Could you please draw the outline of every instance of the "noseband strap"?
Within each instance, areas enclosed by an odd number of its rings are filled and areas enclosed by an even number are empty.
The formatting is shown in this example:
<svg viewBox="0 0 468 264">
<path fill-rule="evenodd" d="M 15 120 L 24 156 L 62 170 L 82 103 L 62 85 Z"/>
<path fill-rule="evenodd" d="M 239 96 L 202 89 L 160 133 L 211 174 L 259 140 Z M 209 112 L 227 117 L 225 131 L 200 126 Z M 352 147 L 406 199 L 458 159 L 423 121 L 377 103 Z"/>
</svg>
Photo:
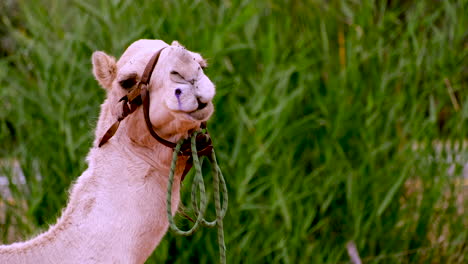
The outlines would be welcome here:
<svg viewBox="0 0 468 264">
<path fill-rule="evenodd" d="M 116 132 L 119 126 L 121 121 L 134 112 L 139 106 L 143 105 L 143 112 L 146 125 L 152 137 L 156 139 L 161 144 L 169 148 L 174 149 L 177 144 L 164 139 L 157 134 L 154 130 L 149 116 L 150 96 L 148 86 L 150 82 L 152 74 L 156 66 L 163 48 L 154 54 L 149 61 L 146 66 L 142 76 L 137 86 L 118 101 L 123 101 L 123 106 L 121 115 L 117 119 L 115 123 L 109 128 L 101 139 L 98 146 L 100 147 L 106 143 Z M 201 156 L 209 156 L 213 148 L 211 139 L 208 133 L 199 133 L 196 138 L 198 154 Z M 190 157 L 184 171 L 183 176 L 191 169 L 191 152 L 190 139 L 187 139 L 182 145 L 178 155 L 181 156 L 188 156 Z M 206 123 L 202 122 L 200 129 L 206 129 Z"/>
</svg>

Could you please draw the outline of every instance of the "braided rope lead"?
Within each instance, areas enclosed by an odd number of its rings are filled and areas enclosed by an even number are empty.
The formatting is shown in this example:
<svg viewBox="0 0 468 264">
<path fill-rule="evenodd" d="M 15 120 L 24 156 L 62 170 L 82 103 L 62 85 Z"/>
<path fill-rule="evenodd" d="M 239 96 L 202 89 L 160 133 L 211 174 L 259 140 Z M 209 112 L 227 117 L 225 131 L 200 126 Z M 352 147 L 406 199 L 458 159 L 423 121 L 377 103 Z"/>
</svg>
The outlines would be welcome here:
<svg viewBox="0 0 468 264">
<path fill-rule="evenodd" d="M 197 218 L 192 228 L 186 231 L 180 230 L 175 224 L 172 213 L 172 189 L 174 178 L 176 164 L 178 156 L 183 140 L 180 140 L 177 144 L 174 150 L 171 165 L 168 184 L 167 195 L 167 215 L 170 227 L 173 232 L 179 235 L 186 236 L 192 235 L 200 226 L 211 227 L 218 226 L 218 241 L 220 256 L 220 263 L 225 264 L 226 262 L 226 249 L 224 241 L 223 219 L 227 211 L 228 199 L 227 188 L 226 183 L 216 159 L 214 149 L 208 159 L 212 163 L 214 198 L 215 202 L 216 218 L 214 221 L 208 221 L 204 218 L 207 200 L 205 187 L 202 175 L 201 162 L 198 156 L 196 146 L 196 135 L 200 132 L 195 132 L 191 137 L 191 148 L 194 167 L 196 172 L 193 180 L 191 193 L 192 207 Z M 199 204 L 197 202 L 197 192 L 199 192 L 200 199 Z M 221 201 L 221 192 L 223 200 Z"/>
</svg>

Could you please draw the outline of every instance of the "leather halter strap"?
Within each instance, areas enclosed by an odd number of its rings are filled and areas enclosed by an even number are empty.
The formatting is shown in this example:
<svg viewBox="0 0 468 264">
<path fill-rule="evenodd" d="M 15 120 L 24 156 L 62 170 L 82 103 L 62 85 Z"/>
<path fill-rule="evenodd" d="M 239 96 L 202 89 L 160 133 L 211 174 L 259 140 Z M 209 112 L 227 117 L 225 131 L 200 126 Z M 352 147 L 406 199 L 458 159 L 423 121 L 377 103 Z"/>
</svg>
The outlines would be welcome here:
<svg viewBox="0 0 468 264">
<path fill-rule="evenodd" d="M 140 105 L 144 104 L 144 111 L 145 121 L 148 128 L 152 136 L 159 142 L 167 147 L 174 148 L 176 144 L 168 141 L 160 137 L 153 129 L 150 121 L 149 120 L 149 91 L 147 87 L 151 79 L 151 76 L 158 61 L 163 48 L 154 54 L 150 59 L 146 66 L 142 76 L 138 84 L 135 88 L 128 92 L 128 94 L 121 98 L 119 102 L 123 101 L 123 106 L 121 115 L 118 117 L 116 122 L 109 128 L 101 139 L 98 146 L 100 147 L 106 143 L 116 132 L 119 127 L 121 121 L 126 118 L 129 114 L 133 113 Z"/>
<path fill-rule="evenodd" d="M 166 48 L 163 48 L 152 56 L 150 60 L 146 66 L 139 84 L 137 88 L 141 89 L 140 94 L 141 98 L 143 102 L 143 109 L 145 122 L 150 133 L 156 140 L 167 147 L 174 149 L 177 145 L 175 143 L 168 141 L 159 136 L 154 130 L 150 120 L 149 113 L 149 91 L 148 86 L 151 79 L 151 76 L 154 70 L 159 59 L 161 52 Z"/>
<path fill-rule="evenodd" d="M 137 86 L 118 101 L 123 101 L 123 106 L 121 115 L 118 117 L 116 122 L 109 128 L 101 139 L 99 144 L 99 148 L 106 143 L 116 132 L 122 120 L 132 113 L 141 105 L 143 105 L 143 112 L 146 125 L 150 133 L 158 142 L 167 147 L 173 149 L 176 147 L 176 143 L 171 142 L 162 138 L 154 130 L 149 115 L 150 98 L 148 86 L 150 82 L 152 74 L 156 66 L 161 53 L 164 48 L 154 54 L 149 61 L 146 66 L 142 76 Z M 197 146 L 197 152 L 199 156 L 209 156 L 213 148 L 211 138 L 207 132 L 198 134 L 196 138 Z M 182 145 L 178 156 L 188 156 L 190 157 L 186 165 L 183 175 L 183 178 L 192 166 L 191 147 L 189 138 Z M 203 122 L 200 127 L 202 129 L 206 129 L 206 122 Z"/>
</svg>

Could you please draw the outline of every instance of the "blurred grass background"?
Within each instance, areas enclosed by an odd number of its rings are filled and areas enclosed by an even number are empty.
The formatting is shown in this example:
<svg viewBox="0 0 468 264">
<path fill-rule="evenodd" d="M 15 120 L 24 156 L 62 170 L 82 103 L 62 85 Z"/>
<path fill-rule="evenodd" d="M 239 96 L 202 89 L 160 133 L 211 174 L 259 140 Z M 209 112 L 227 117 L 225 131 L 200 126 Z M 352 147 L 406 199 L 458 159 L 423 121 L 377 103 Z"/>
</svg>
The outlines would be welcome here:
<svg viewBox="0 0 468 264">
<path fill-rule="evenodd" d="M 468 191 L 462 168 L 468 161 L 466 141 L 468 110 L 468 1 L 364 0 L 329 1 L 321 0 L 293 1 L 233 1 L 29 0 L 5 0 L 0 3 L 0 174 L 9 175 L 11 197 L 0 197 L 0 242 L 9 243 L 29 236 L 55 222 L 66 202 L 69 187 L 85 168 L 85 157 L 91 145 L 94 127 L 104 92 L 92 77 L 90 56 L 94 50 L 103 50 L 118 57 L 130 43 L 141 38 L 155 38 L 167 41 L 178 40 L 189 49 L 200 52 L 210 63 L 206 73 L 217 86 L 215 101 L 216 112 L 209 125 L 230 193 L 229 210 L 224 222 L 229 263 L 349 263 L 345 243 L 353 240 L 364 263 L 468 263 Z M 191 237 L 186 238 L 168 234 L 147 263 L 214 263 L 218 260 L 216 230 L 204 230 Z M 11 164 L 17 161 L 28 183 L 25 187 L 12 180 Z"/>
</svg>

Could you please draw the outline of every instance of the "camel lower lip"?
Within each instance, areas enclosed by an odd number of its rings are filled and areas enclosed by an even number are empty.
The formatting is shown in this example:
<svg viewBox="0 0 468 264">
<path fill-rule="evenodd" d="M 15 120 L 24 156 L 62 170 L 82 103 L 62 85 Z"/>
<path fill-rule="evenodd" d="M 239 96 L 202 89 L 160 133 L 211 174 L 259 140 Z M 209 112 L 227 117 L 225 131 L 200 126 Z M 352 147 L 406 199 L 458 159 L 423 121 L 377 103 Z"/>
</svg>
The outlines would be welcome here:
<svg viewBox="0 0 468 264">
<path fill-rule="evenodd" d="M 200 121 L 207 120 L 205 119 L 209 118 L 212 112 L 212 105 L 211 103 L 207 103 L 207 105 L 201 109 L 197 109 L 190 111 L 185 111 L 180 109 L 176 110 L 171 110 L 179 114 L 183 114 L 188 116 L 189 117 L 193 120 Z"/>
<path fill-rule="evenodd" d="M 205 118 L 205 114 L 200 111 L 201 110 L 197 110 L 189 113 L 186 113 L 191 117 L 197 120 L 203 120 Z"/>
</svg>

